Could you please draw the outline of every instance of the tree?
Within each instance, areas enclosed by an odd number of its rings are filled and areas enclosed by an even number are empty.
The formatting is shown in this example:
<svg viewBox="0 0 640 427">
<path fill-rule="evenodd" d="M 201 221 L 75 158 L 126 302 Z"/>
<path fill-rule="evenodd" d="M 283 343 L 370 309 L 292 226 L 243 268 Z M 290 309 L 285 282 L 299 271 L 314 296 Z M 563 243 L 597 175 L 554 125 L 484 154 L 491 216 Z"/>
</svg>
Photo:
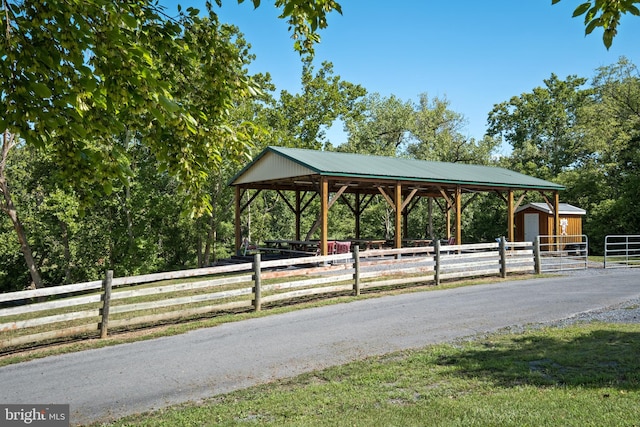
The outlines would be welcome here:
<svg viewBox="0 0 640 427">
<path fill-rule="evenodd" d="M 450 109 L 450 102 L 445 98 L 429 98 L 427 94 L 423 92 L 420 96 L 419 102 L 416 106 L 415 119 L 411 128 L 413 140 L 407 147 L 407 153 L 412 157 L 418 159 L 459 163 L 486 164 L 489 160 L 492 152 L 497 145 L 497 141 L 487 137 L 480 141 L 468 138 L 463 134 L 463 130 L 466 125 L 466 121 L 463 115 Z"/>
<path fill-rule="evenodd" d="M 1 0 L 0 29 L 5 36 L 0 52 L 3 61 L 0 67 L 1 99 L 6 111 L 0 119 L 0 129 L 15 135 L 26 144 L 43 148 L 48 141 L 56 141 L 49 147 L 70 183 L 83 187 L 84 192 L 91 194 L 98 188 L 108 192 L 112 179 L 127 176 L 126 155 L 112 144 L 112 137 L 131 130 L 156 136 L 169 133 L 180 139 L 180 147 L 169 144 L 162 138 L 152 137 L 144 141 L 160 164 L 176 177 L 188 193 L 197 195 L 206 177 L 198 171 L 204 160 L 215 158 L 220 145 L 189 136 L 206 132 L 232 133 L 223 144 L 235 143 L 243 150 L 243 145 L 224 124 L 212 129 L 211 122 L 227 112 L 224 108 L 209 112 L 189 109 L 176 94 L 176 80 L 168 80 L 164 65 L 171 61 L 182 67 L 199 67 L 202 50 L 194 49 L 193 40 L 202 41 L 203 37 L 183 37 L 183 29 L 200 25 L 199 10 L 189 8 L 176 19 L 169 18 L 162 7 L 151 1 L 127 2 L 104 0 L 81 2 L 27 0 L 23 1 Z M 294 0 L 276 0 L 275 5 L 283 9 L 282 15 L 291 25 L 296 49 L 307 55 L 313 54 L 313 43 L 318 40 L 317 30 L 326 27 L 326 15 L 334 10 L 340 12 L 340 5 L 332 0 L 305 2 Z M 248 78 L 235 78 L 217 81 L 218 98 L 224 100 L 231 96 L 251 96 L 254 91 Z M 223 50 L 210 57 L 210 63 L 221 69 L 238 61 L 236 57 Z M 207 2 L 210 19 L 217 19 Z M 261 2 L 254 0 L 256 8 Z"/>
<path fill-rule="evenodd" d="M 348 141 L 339 147 L 340 151 L 392 156 L 401 155 L 409 139 L 415 113 L 413 104 L 409 101 L 405 102 L 393 95 L 387 98 L 382 97 L 378 92 L 367 96 L 359 102 L 353 114 L 345 119 L 345 129 L 348 135 Z"/>
<path fill-rule="evenodd" d="M 0 203 L 0 208 L 10 219 L 17 236 L 19 244 L 30 274 L 33 285 L 37 288 L 42 287 L 42 281 L 31 250 L 24 227 L 17 210 L 10 190 L 7 175 L 7 167 L 10 151 L 17 145 L 16 135 L 5 130 L 3 134 L 0 156 L 0 192 L 2 196 Z"/>
<path fill-rule="evenodd" d="M 590 0 L 581 4 L 574 10 L 573 17 L 584 15 L 585 35 L 589 34 L 597 27 L 603 28 L 603 42 L 608 50 L 612 44 L 613 40 L 617 33 L 617 29 L 622 15 L 628 13 L 636 16 L 640 16 L 640 9 L 635 5 L 640 4 L 639 0 L 620 0 L 616 1 L 598 0 Z M 552 0 L 552 4 L 557 4 L 562 0 Z"/>
<path fill-rule="evenodd" d="M 112 193 L 115 179 L 125 183 L 131 171 L 129 154 L 118 141 L 133 135 L 148 148 L 160 167 L 176 178 L 184 193 L 190 196 L 188 205 L 202 210 L 208 207 L 207 194 L 203 189 L 207 178 L 221 162 L 221 147 L 239 153 L 246 153 L 246 139 L 226 124 L 230 99 L 253 96 L 257 90 L 241 69 L 245 64 L 243 56 L 229 39 L 234 35 L 217 30 L 217 18 L 207 1 L 208 18 L 200 18 L 198 9 L 189 8 L 176 19 L 168 17 L 162 7 L 151 1 L 127 2 L 104 0 L 81 2 L 27 0 L 21 1 L 1 0 L 0 5 L 0 30 L 4 36 L 0 49 L 0 100 L 4 107 L 0 122 L 0 130 L 3 134 L 2 162 L 5 166 L 10 151 L 18 144 L 40 149 L 50 157 L 70 188 L 74 188 L 88 207 L 99 195 Z M 287 19 L 293 29 L 294 47 L 305 55 L 313 55 L 313 43 L 319 40 L 317 30 L 326 27 L 326 16 L 333 10 L 340 12 L 340 6 L 334 0 L 306 2 L 294 0 L 275 0 L 276 6 L 283 8 L 282 18 Z M 34 283 L 38 288 L 42 284 L 12 197 L 4 165 L 0 172 L 3 198 L 2 209 L 11 218 Z M 217 80 L 206 89 L 216 94 L 207 105 L 189 100 L 184 91 L 180 93 L 180 75 L 197 76 L 207 73 Z M 252 0 L 257 8 L 260 0 Z"/>
<path fill-rule="evenodd" d="M 532 92 L 513 97 L 508 101 L 495 105 L 488 117 L 488 135 L 494 137 L 503 137 L 513 148 L 512 160 L 517 163 L 516 168 L 525 173 L 545 179 L 552 179 L 564 170 L 577 164 L 590 152 L 590 148 L 586 146 L 579 125 L 579 114 L 581 109 L 589 105 L 592 101 L 590 89 L 581 89 L 587 79 L 569 75 L 563 82 L 553 73 L 549 79 L 544 80 L 545 86 L 534 88 Z"/>
<path fill-rule="evenodd" d="M 266 115 L 266 124 L 270 134 L 268 143 L 273 145 L 315 149 L 321 149 L 326 147 L 328 143 L 326 139 L 325 129 L 329 127 L 338 119 L 343 119 L 354 111 L 356 101 L 367 93 L 362 86 L 345 81 L 333 73 L 333 65 L 329 62 L 323 62 L 320 69 L 316 71 L 308 58 L 304 61 L 301 79 L 301 92 L 297 94 L 292 94 L 287 91 L 281 91 L 279 99 L 273 102 L 272 107 L 265 111 Z"/>
</svg>

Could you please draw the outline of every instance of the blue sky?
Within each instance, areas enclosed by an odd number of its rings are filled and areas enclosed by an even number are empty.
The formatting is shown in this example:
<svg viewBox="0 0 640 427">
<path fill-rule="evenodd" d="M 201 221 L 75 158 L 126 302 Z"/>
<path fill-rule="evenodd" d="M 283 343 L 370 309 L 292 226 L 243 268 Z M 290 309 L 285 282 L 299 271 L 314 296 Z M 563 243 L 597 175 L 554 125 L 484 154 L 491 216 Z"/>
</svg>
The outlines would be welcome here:
<svg viewBox="0 0 640 427">
<path fill-rule="evenodd" d="M 484 135 L 487 116 L 494 105 L 543 85 L 543 81 L 553 73 L 563 79 L 570 75 L 592 78 L 597 67 L 614 64 L 621 55 L 640 65 L 640 17 L 625 16 L 610 50 L 605 50 L 599 29 L 585 38 L 582 18 L 572 18 L 572 12 L 583 0 L 563 0 L 552 7 L 551 0 L 495 0 L 485 1 L 399 0 L 394 2 L 373 0 L 340 0 L 344 14 L 331 13 L 328 19 L 329 26 L 321 32 L 322 41 L 316 48 L 316 67 L 326 60 L 333 63 L 335 73 L 345 80 L 363 85 L 369 92 L 417 102 L 419 94 L 426 93 L 431 97 L 447 97 L 451 109 L 464 115 L 467 120 L 466 135 L 478 139 Z M 238 5 L 236 0 L 223 0 L 223 8 L 216 8 L 221 21 L 237 25 L 244 34 L 257 58 L 250 67 L 250 73 L 269 72 L 279 91 L 299 92 L 301 65 L 299 55 L 293 51 L 293 44 L 285 21 L 277 18 L 279 14 L 272 0 L 262 0 L 262 5 L 255 11 L 250 0 Z M 334 146 L 344 142 L 345 135 L 337 128 L 328 134 Z M 192 6 L 204 9 L 204 0 L 185 0 L 180 2 L 183 7 Z M 171 14 L 176 10 L 174 0 L 160 0 Z"/>
</svg>

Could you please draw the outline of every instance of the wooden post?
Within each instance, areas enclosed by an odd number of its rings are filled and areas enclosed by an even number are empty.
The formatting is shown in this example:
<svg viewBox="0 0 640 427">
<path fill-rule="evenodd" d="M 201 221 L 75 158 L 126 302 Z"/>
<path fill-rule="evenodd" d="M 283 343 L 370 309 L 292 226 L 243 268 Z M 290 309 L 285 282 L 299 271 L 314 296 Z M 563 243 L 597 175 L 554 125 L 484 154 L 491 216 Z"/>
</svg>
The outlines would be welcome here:
<svg viewBox="0 0 640 427">
<path fill-rule="evenodd" d="M 329 196 L 328 183 L 328 179 L 325 177 L 321 177 L 320 188 L 321 203 L 320 216 L 321 225 L 320 242 L 320 254 L 324 256 L 328 255 L 328 247 L 327 243 L 328 239 L 328 200 Z"/>
<path fill-rule="evenodd" d="M 241 215 L 241 192 L 239 186 L 236 186 L 235 189 L 235 248 L 236 254 L 239 255 L 241 254 L 239 253 L 242 243 L 242 238 Z"/>
<path fill-rule="evenodd" d="M 540 236 L 536 236 L 534 243 L 534 266 L 535 274 L 541 274 L 541 261 L 540 240 Z"/>
<path fill-rule="evenodd" d="M 500 239 L 499 245 L 500 259 L 500 265 L 501 277 L 506 279 L 507 275 L 507 258 L 506 243 L 506 239 L 503 235 Z"/>
<path fill-rule="evenodd" d="M 562 249 L 560 243 L 560 224 L 559 203 L 560 205 L 559 198 L 559 192 L 555 190 L 554 195 L 554 231 L 556 247 L 555 248 L 556 251 L 560 251 Z"/>
<path fill-rule="evenodd" d="M 103 305 L 101 312 L 102 318 L 100 326 L 102 339 L 106 338 L 108 334 L 108 330 L 109 312 L 111 295 L 112 287 L 113 274 L 113 270 L 107 270 L 103 282 L 103 293 L 102 297 Z"/>
<path fill-rule="evenodd" d="M 510 189 L 508 192 L 507 204 L 508 212 L 508 228 L 507 235 L 508 241 L 513 242 L 515 241 L 514 234 L 515 227 L 514 224 L 514 215 L 515 217 L 514 208 L 514 191 Z"/>
<path fill-rule="evenodd" d="M 395 201 L 394 199 L 395 207 L 395 248 L 402 248 L 402 191 L 400 182 L 396 182 L 395 189 Z"/>
<path fill-rule="evenodd" d="M 295 227 L 295 239 L 300 241 L 301 237 L 301 199 L 300 190 L 296 190 L 295 195 L 295 214 L 296 218 Z"/>
<path fill-rule="evenodd" d="M 355 245 L 353 248 L 354 270 L 354 292 L 355 296 L 360 296 L 360 267 L 359 250 L 359 246 Z"/>
<path fill-rule="evenodd" d="M 435 242 L 435 254 L 434 258 L 435 262 L 435 282 L 436 286 L 440 285 L 440 241 L 438 238 Z"/>
<path fill-rule="evenodd" d="M 261 255 L 258 253 L 254 255 L 253 269 L 254 273 L 253 275 L 254 285 L 253 290 L 254 294 L 254 298 L 253 303 L 255 311 L 260 311 L 261 309 Z"/>
<path fill-rule="evenodd" d="M 361 211 L 361 201 L 360 192 L 356 192 L 355 195 L 355 233 L 356 239 L 360 239 L 361 237 L 361 221 L 360 217 Z"/>
<path fill-rule="evenodd" d="M 457 186 L 455 194 L 456 218 L 456 238 L 455 245 L 462 245 L 462 240 L 461 236 L 462 234 L 461 226 L 462 204 L 462 199 L 461 201 L 462 193 L 461 186 Z"/>
</svg>

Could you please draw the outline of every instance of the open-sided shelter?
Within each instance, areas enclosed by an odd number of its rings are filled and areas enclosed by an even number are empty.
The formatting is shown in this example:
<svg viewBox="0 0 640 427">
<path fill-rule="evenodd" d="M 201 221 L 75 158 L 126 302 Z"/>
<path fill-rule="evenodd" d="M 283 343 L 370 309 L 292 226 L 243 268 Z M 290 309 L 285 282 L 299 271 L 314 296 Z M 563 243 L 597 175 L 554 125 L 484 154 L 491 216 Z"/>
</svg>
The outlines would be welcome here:
<svg viewBox="0 0 640 427">
<path fill-rule="evenodd" d="M 551 207 L 555 209 L 555 228 L 558 235 L 558 220 L 559 192 L 563 186 L 498 167 L 417 160 L 413 159 L 277 147 L 267 147 L 234 177 L 229 184 L 235 187 L 235 227 L 236 251 L 241 247 L 242 240 L 240 215 L 256 196 L 257 192 L 243 205 L 243 196 L 247 190 L 271 190 L 281 192 L 290 191 L 295 192 L 295 204 L 287 203 L 296 216 L 296 239 L 300 239 L 300 217 L 312 199 L 303 197 L 308 194 L 320 195 L 320 215 L 316 223 L 320 230 L 320 252 L 327 255 L 328 212 L 332 205 L 345 193 L 355 194 L 355 202 L 349 206 L 356 219 L 356 236 L 359 236 L 359 218 L 373 195 L 381 194 L 395 212 L 395 230 L 394 247 L 402 247 L 402 223 L 420 197 L 443 198 L 447 212 L 455 212 L 455 242 L 461 244 L 461 216 L 463 208 L 462 197 L 463 193 L 494 192 L 500 195 L 507 204 L 508 212 L 508 240 L 514 241 L 514 213 L 528 191 L 538 191 Z M 514 194 L 518 191 L 523 192 L 516 202 Z"/>
</svg>

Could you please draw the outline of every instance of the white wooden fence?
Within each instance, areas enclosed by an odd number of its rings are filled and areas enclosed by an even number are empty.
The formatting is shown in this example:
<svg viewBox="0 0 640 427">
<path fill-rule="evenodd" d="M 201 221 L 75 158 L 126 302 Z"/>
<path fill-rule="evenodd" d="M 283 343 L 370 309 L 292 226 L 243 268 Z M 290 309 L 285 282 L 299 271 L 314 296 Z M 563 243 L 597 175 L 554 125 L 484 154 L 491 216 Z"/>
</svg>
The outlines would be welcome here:
<svg viewBox="0 0 640 427">
<path fill-rule="evenodd" d="M 55 341 L 65 337 L 106 337 L 110 330 L 120 330 L 172 321 L 196 318 L 212 313 L 261 310 L 263 306 L 303 298 L 340 295 L 360 295 L 361 291 L 410 284 L 439 284 L 444 280 L 489 276 L 506 277 L 508 273 L 522 272 L 533 273 L 537 264 L 532 243 L 506 243 L 503 238 L 501 242 L 480 244 L 426 247 L 359 251 L 355 246 L 353 253 L 263 261 L 258 253 L 249 263 L 129 277 L 113 278 L 113 272 L 107 272 L 103 280 L 41 289 L 0 294 L 0 325 L 0 350 L 43 341 Z"/>
</svg>

